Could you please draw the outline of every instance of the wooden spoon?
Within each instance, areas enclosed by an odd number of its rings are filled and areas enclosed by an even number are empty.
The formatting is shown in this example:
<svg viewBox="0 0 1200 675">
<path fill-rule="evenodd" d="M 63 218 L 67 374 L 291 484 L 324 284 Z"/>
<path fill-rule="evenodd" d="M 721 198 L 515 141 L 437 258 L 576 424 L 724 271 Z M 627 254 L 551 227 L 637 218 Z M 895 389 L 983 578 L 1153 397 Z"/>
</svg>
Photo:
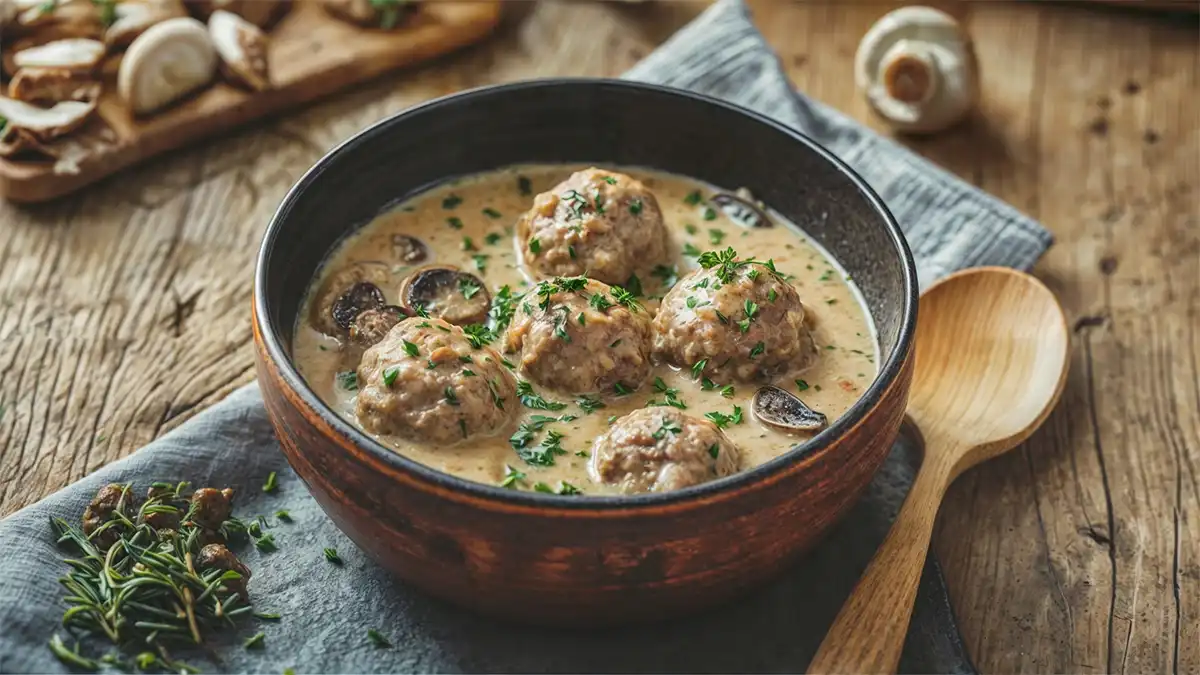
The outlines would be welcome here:
<svg viewBox="0 0 1200 675">
<path fill-rule="evenodd" d="M 939 506 L 949 484 L 966 469 L 1009 450 L 1024 440 L 1044 421 L 1060 395 L 1066 379 L 1069 336 L 1063 311 L 1050 291 L 1032 276 L 1006 268 L 977 268 L 957 273 L 933 285 L 921 296 L 915 350 L 915 370 L 908 413 L 921 432 L 925 444 L 924 459 L 910 491 L 892 527 L 824 639 L 807 672 L 814 673 L 895 673 Z"/>
</svg>

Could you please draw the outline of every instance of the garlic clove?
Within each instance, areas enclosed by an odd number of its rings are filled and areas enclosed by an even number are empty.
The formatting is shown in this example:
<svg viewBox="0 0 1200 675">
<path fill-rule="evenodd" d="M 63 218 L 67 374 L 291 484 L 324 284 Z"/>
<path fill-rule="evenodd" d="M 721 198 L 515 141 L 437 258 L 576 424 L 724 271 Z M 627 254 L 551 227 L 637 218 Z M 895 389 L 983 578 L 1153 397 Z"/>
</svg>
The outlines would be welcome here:
<svg viewBox="0 0 1200 675">
<path fill-rule="evenodd" d="M 59 68 L 81 73 L 89 73 L 95 70 L 96 66 L 104 56 L 107 47 L 100 41 L 83 38 L 69 38 L 46 43 L 18 51 L 13 58 L 14 65 L 18 68 Z"/>
<path fill-rule="evenodd" d="M 187 11 L 180 0 L 126 0 L 114 5 L 115 21 L 105 30 L 104 41 L 111 47 L 122 47 L 129 44 L 151 26 L 171 18 L 187 16 Z"/>
<path fill-rule="evenodd" d="M 215 74 L 218 58 L 207 29 L 201 22 L 189 17 L 179 17 L 154 24 L 133 41 L 122 60 L 118 74 L 118 92 L 133 114 L 146 114 L 157 110 L 208 84 Z"/>
<path fill-rule="evenodd" d="M 267 37 L 258 27 L 235 14 L 224 10 L 216 10 L 210 16 L 208 26 L 212 41 L 227 73 L 234 80 L 247 86 L 256 91 L 261 91 L 270 87 L 269 71 L 267 57 Z"/>
<path fill-rule="evenodd" d="M 855 63 L 855 83 L 875 112 L 898 130 L 911 133 L 931 133 L 947 128 L 964 118 L 975 104 L 978 90 L 977 64 L 970 38 L 952 16 L 931 7 L 910 6 L 890 12 L 874 24 L 860 42 Z"/>
<path fill-rule="evenodd" d="M 80 127 L 96 109 L 96 102 L 62 101 L 49 108 L 42 108 L 19 100 L 0 96 L 0 117 L 7 119 L 7 126 L 18 132 L 27 132 L 33 139 L 43 142 L 69 133 Z"/>
<path fill-rule="evenodd" d="M 91 77 L 60 68 L 24 68 L 17 72 L 8 85 L 8 97 L 28 102 L 51 104 L 68 100 L 89 102 L 98 99 L 102 89 L 101 83 Z"/>
</svg>

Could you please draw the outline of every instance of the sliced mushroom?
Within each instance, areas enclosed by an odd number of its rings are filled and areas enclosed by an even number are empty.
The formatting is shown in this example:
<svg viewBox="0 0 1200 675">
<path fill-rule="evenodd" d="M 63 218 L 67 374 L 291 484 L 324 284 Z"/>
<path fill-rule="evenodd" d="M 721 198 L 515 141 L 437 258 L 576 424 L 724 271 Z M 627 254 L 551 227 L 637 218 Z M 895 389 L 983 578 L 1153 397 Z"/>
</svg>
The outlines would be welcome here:
<svg viewBox="0 0 1200 675">
<path fill-rule="evenodd" d="M 727 217 L 738 225 L 747 228 L 766 228 L 773 227 L 773 223 L 762 208 L 755 202 L 750 192 L 743 187 L 737 194 L 725 193 L 718 193 L 709 200 L 718 206 Z"/>
<path fill-rule="evenodd" d="M 333 319 L 338 326 L 348 331 L 359 314 L 365 311 L 383 306 L 385 302 L 384 295 L 377 285 L 367 282 L 361 282 L 355 284 L 340 295 L 333 305 L 331 311 Z"/>
<path fill-rule="evenodd" d="M 419 308 L 424 309 L 430 315 L 461 326 L 485 322 L 490 306 L 490 296 L 484 283 L 473 275 L 449 266 L 429 266 L 415 271 L 403 281 L 400 287 L 400 300 L 402 305 L 415 312 Z"/>
<path fill-rule="evenodd" d="M 314 328 L 329 336 L 345 336 L 348 325 L 342 326 L 335 320 L 333 312 L 334 306 L 341 296 L 356 284 L 366 282 L 380 288 L 388 286 L 391 279 L 390 266 L 382 262 L 364 261 L 351 264 L 331 274 L 321 285 L 315 295 L 311 304 L 309 320 Z"/>
<path fill-rule="evenodd" d="M 381 28 L 387 30 L 396 27 L 405 16 L 415 9 L 415 3 L 405 0 L 323 0 L 322 4 L 329 13 L 339 18 L 363 27 Z"/>
<path fill-rule="evenodd" d="M 391 238 L 393 255 L 397 262 L 407 265 L 417 264 L 425 261 L 428 257 L 429 252 L 427 246 L 420 240 L 414 237 L 402 234 L 393 234 Z"/>
<path fill-rule="evenodd" d="M 254 24 L 260 28 L 265 29 L 277 22 L 291 8 L 292 0 L 200 0 L 188 3 L 196 16 L 202 20 L 207 20 L 214 11 L 221 10 L 229 11 Z"/>
<path fill-rule="evenodd" d="M 7 119 L 7 133 L 27 133 L 34 140 L 43 142 L 69 133 L 80 127 L 96 109 L 96 102 L 62 101 L 50 108 L 41 108 L 25 102 L 5 97 L 0 97 L 0 117 Z"/>
<path fill-rule="evenodd" d="M 964 118 L 974 105 L 978 92 L 977 64 L 971 39 L 954 18 L 938 9 L 921 6 L 906 6 L 886 14 L 870 28 L 861 41 L 856 54 L 855 71 L 856 84 L 876 113 L 898 130 L 913 133 L 932 133 L 949 127 Z"/>
<path fill-rule="evenodd" d="M 13 58 L 13 62 L 16 68 L 52 68 L 63 69 L 78 73 L 92 73 L 105 54 L 106 48 L 102 42 L 85 38 L 69 38 L 50 42 L 16 52 Z"/>
<path fill-rule="evenodd" d="M 128 45 L 146 30 L 153 25 L 172 18 L 188 16 L 181 0 L 125 0 L 113 6 L 114 20 L 104 33 L 104 40 L 110 47 L 122 47 Z"/>
<path fill-rule="evenodd" d="M 413 314 L 404 308 L 393 305 L 386 305 L 376 308 L 368 309 L 358 314 L 350 327 L 349 335 L 352 342 L 365 348 L 380 342 L 395 325 Z"/>
<path fill-rule="evenodd" d="M 157 110 L 208 84 L 214 76 L 217 66 L 217 55 L 205 25 L 190 17 L 178 17 L 154 24 L 133 41 L 122 60 L 118 75 L 118 91 L 134 114 L 146 114 Z"/>
<path fill-rule="evenodd" d="M 18 71 L 7 87 L 9 97 L 28 102 L 51 104 L 63 101 L 95 101 L 101 93 L 102 87 L 100 82 L 88 76 L 57 68 L 25 68 Z"/>
<path fill-rule="evenodd" d="M 789 392 L 774 386 L 764 386 L 757 391 L 752 402 L 752 409 L 756 417 L 765 424 L 789 433 L 802 432 L 809 433 L 819 431 L 827 426 L 827 417 L 823 414 L 812 410 L 800 399 Z"/>
<path fill-rule="evenodd" d="M 234 81 L 241 83 L 256 91 L 262 91 L 270 87 L 270 82 L 267 57 L 267 37 L 258 27 L 235 14 L 224 10 L 215 10 L 207 22 L 212 41 L 223 64 L 223 71 Z"/>
</svg>

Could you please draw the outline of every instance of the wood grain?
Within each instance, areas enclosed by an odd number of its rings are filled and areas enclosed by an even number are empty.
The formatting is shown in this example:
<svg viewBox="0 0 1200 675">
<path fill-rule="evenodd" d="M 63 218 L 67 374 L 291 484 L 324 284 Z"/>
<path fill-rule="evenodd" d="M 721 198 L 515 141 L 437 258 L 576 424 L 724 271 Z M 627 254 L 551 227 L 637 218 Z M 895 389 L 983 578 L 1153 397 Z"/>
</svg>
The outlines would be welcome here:
<svg viewBox="0 0 1200 675">
<path fill-rule="evenodd" d="M 262 92 L 249 92 L 219 79 L 196 95 L 151 116 L 135 117 L 116 92 L 115 77 L 106 78 L 104 95 L 100 99 L 97 115 L 81 133 L 106 141 L 94 143 L 95 151 L 78 162 L 78 171 L 60 172 L 53 161 L 12 161 L 0 158 L 0 196 L 15 202 L 42 202 L 79 189 L 136 162 L 228 130 L 252 120 L 300 105 L 398 68 L 423 61 L 483 38 L 499 20 L 500 4 L 495 1 L 425 3 L 397 29 L 389 32 L 365 30 L 331 16 L 313 1 L 297 2 L 270 32 L 268 50 L 272 87 Z"/>
<path fill-rule="evenodd" d="M 1035 271 L 1062 299 L 1075 330 L 1071 371 L 1062 403 L 1042 430 L 1016 451 L 966 473 L 948 493 L 934 540 L 971 655 L 983 672 L 1200 672 L 1200 301 L 1198 196 L 1200 187 L 1200 56 L 1194 22 L 1059 3 L 991 2 L 939 5 L 965 19 L 982 63 L 983 97 L 978 118 L 957 130 L 909 144 L 914 150 L 1042 220 L 1059 240 Z M 367 124 L 414 102 L 470 86 L 542 75 L 618 75 L 702 8 L 692 3 L 603 4 L 511 3 L 499 36 L 482 45 L 185 152 L 170 153 L 53 205 L 25 208 L 0 205 L 0 489 L 0 515 L 10 513 L 164 433 L 253 377 L 248 310 L 252 260 L 263 226 L 287 188 L 325 149 Z M 874 128 L 883 128 L 852 89 L 852 60 L 859 34 L 895 3 L 752 2 L 759 23 L 797 86 Z"/>
</svg>

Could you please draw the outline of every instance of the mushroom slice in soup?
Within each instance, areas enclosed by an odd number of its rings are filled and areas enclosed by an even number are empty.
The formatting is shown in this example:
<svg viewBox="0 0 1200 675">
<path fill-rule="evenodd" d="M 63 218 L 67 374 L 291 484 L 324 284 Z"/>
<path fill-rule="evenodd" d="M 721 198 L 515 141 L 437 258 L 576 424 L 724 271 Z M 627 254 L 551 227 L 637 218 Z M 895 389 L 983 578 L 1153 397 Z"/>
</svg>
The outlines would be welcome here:
<svg viewBox="0 0 1200 675">
<path fill-rule="evenodd" d="M 417 270 L 403 281 L 400 288 L 400 300 L 402 305 L 415 312 L 421 308 L 432 316 L 460 326 L 482 323 L 486 320 L 490 304 L 490 295 L 485 285 L 478 277 L 450 266 L 429 266 Z"/>
<path fill-rule="evenodd" d="M 358 312 L 345 321 L 338 321 L 334 315 L 334 307 L 341 297 L 357 284 L 368 283 L 378 290 L 389 286 L 391 278 L 390 265 L 377 261 L 359 261 L 346 266 L 329 275 L 314 295 L 310 308 L 309 321 L 315 329 L 329 336 L 344 337 Z M 378 302 L 369 307 L 363 306 L 359 311 L 384 305 L 387 297 L 382 295 Z"/>
<path fill-rule="evenodd" d="M 827 416 L 811 409 L 800 399 L 789 392 L 774 386 L 764 386 L 757 391 L 752 402 L 752 409 L 756 418 L 771 427 L 789 433 L 801 432 L 808 433 L 820 431 L 827 426 Z"/>
</svg>

